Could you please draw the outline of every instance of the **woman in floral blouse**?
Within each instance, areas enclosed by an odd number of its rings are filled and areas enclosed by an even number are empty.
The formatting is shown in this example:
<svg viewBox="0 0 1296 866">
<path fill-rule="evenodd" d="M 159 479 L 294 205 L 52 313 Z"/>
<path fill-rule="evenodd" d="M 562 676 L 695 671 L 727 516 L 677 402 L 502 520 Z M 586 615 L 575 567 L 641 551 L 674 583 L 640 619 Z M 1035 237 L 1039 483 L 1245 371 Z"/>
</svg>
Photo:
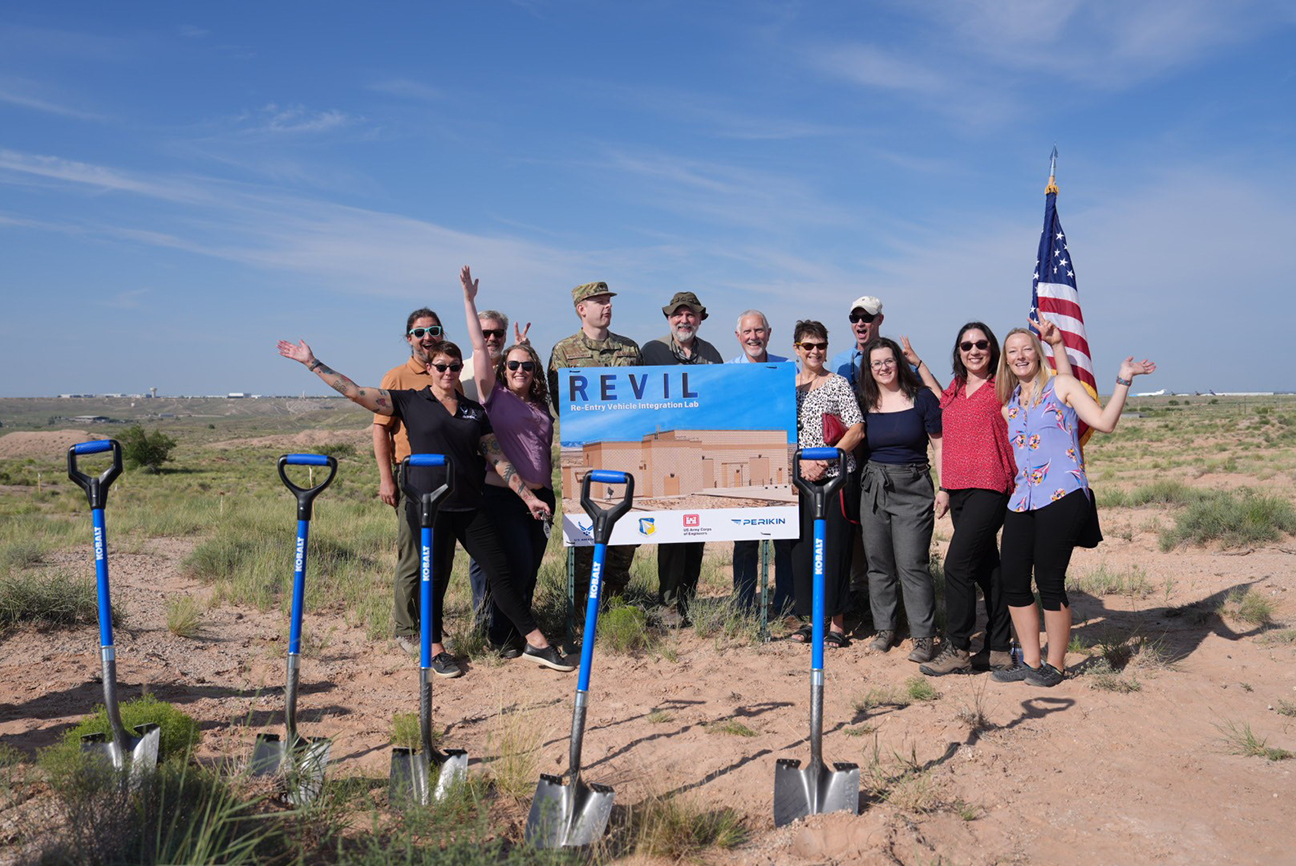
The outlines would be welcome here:
<svg viewBox="0 0 1296 866">
<path fill-rule="evenodd" d="M 998 367 L 996 385 L 1015 458 L 1017 471 L 1005 518 L 1002 543 L 1002 576 L 1006 601 L 1022 648 L 1022 659 L 1016 667 L 992 673 L 1001 682 L 1024 681 L 1032 685 L 1050 687 L 1062 681 L 1072 617 L 1065 588 L 1065 575 L 1074 546 L 1092 517 L 1093 508 L 1079 436 L 1079 421 L 1108 434 L 1116 428 L 1134 376 L 1153 373 L 1156 365 L 1147 359 L 1137 364 L 1131 356 L 1122 362 L 1111 398 L 1105 408 L 1096 402 L 1077 379 L 1067 374 L 1049 377 L 1042 362 L 1043 352 L 1038 338 L 1026 328 L 1009 331 Z M 1048 659 L 1042 659 L 1037 614 L 1031 587 L 1032 570 L 1040 594 L 1048 640 Z"/>
<path fill-rule="evenodd" d="M 825 366 L 828 344 L 827 328 L 817 320 L 797 321 L 794 330 L 794 344 L 800 364 L 796 379 L 799 448 L 823 447 L 823 417 L 828 414 L 836 415 L 847 429 L 845 434 L 833 445 L 846 453 L 848 475 L 854 475 L 855 461 L 852 452 L 864 436 L 864 420 L 852 388 L 844 377 L 830 372 Z M 853 495 L 847 491 L 829 501 L 825 521 L 826 549 L 829 555 L 825 557 L 825 616 L 830 620 L 824 643 L 831 647 L 845 646 L 844 617 L 849 601 L 849 558 L 852 526 L 843 512 L 844 496 Z M 800 532 L 791 549 L 794 583 L 794 611 L 799 618 L 811 615 L 813 570 L 812 560 L 814 515 L 810 498 L 803 495 L 799 498 Z M 801 461 L 801 475 L 811 482 L 834 476 L 839 472 L 836 462 Z M 794 634 L 793 639 L 809 643 L 812 626 L 806 625 Z"/>
</svg>

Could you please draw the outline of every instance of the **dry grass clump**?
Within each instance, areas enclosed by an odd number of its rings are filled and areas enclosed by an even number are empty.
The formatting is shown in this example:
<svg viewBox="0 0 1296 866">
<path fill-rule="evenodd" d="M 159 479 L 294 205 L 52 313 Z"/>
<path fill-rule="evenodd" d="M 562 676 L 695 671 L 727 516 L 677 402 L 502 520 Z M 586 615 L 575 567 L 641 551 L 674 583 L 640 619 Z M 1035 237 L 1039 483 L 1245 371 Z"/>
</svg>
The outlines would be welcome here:
<svg viewBox="0 0 1296 866">
<path fill-rule="evenodd" d="M 1296 754 L 1288 750 L 1269 746 L 1266 739 L 1254 734 L 1249 724 L 1244 723 L 1240 725 L 1232 720 L 1216 725 L 1231 753 L 1248 757 L 1263 757 L 1270 761 L 1279 761 L 1294 758 Z"/>
<path fill-rule="evenodd" d="M 0 578 L 0 629 L 26 624 L 48 627 L 71 626 L 97 622 L 98 611 L 95 581 L 88 579 L 75 578 L 63 572 L 48 573 L 27 571 Z M 114 624 L 118 619 L 118 612 L 113 610 Z"/>
<path fill-rule="evenodd" d="M 1232 591 L 1219 606 L 1217 612 L 1222 617 L 1258 626 L 1264 626 L 1272 623 L 1275 607 L 1274 602 L 1251 587 Z"/>
<path fill-rule="evenodd" d="M 1129 693 L 1141 691 L 1142 686 L 1136 677 L 1131 674 L 1127 677 L 1117 670 L 1105 659 L 1098 659 L 1088 670 L 1085 675 L 1091 689 L 1109 691 L 1119 693 Z"/>
<path fill-rule="evenodd" d="M 496 757 L 490 765 L 497 790 L 519 801 L 534 793 L 539 774 L 540 752 L 545 727 L 539 723 L 533 711 L 514 707 L 500 709 L 492 719 L 487 736 L 487 753 Z"/>
<path fill-rule="evenodd" d="M 165 612 L 167 629 L 174 635 L 184 638 L 194 638 L 200 636 L 205 629 L 205 613 L 200 603 L 190 594 L 167 599 Z"/>
<path fill-rule="evenodd" d="M 1152 595 L 1155 590 L 1142 567 L 1136 565 L 1120 571 L 1112 569 L 1105 562 L 1097 568 L 1084 575 L 1068 575 L 1069 588 L 1094 596 L 1123 595 L 1133 598 L 1143 598 Z"/>
<path fill-rule="evenodd" d="M 693 798 L 678 796 L 652 796 L 627 808 L 622 819 L 612 829 L 604 846 L 611 858 L 633 855 L 644 858 L 661 858 L 676 862 L 695 858 L 708 849 L 730 850 L 742 844 L 748 837 L 749 831 L 742 815 L 732 808 L 704 809 Z"/>
<path fill-rule="evenodd" d="M 745 737 L 754 737 L 758 735 L 756 731 L 735 719 L 730 719 L 706 724 L 705 727 L 708 733 Z"/>
<path fill-rule="evenodd" d="M 968 699 L 960 703 L 956 713 L 956 718 L 968 728 L 969 732 L 975 732 L 992 729 L 995 725 L 989 720 L 986 710 L 985 700 L 986 690 L 989 678 L 980 678 L 980 683 L 974 686 Z"/>
<path fill-rule="evenodd" d="M 1175 526 L 1161 533 L 1160 548 L 1166 552 L 1182 544 L 1203 545 L 1217 540 L 1225 547 L 1249 547 L 1278 540 L 1284 535 L 1296 532 L 1296 510 L 1286 498 L 1245 490 L 1240 493 L 1215 491 L 1188 506 L 1176 516 Z"/>
</svg>

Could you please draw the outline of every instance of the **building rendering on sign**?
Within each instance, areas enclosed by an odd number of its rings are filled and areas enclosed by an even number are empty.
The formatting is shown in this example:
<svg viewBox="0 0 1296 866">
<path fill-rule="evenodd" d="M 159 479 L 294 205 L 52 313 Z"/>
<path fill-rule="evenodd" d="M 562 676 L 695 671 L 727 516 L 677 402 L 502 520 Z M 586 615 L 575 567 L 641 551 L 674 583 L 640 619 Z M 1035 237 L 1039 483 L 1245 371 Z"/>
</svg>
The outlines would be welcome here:
<svg viewBox="0 0 1296 866">
<path fill-rule="evenodd" d="M 579 490 L 585 474 L 592 468 L 633 473 L 636 480 L 635 498 L 657 498 L 688 495 L 710 490 L 789 484 L 789 466 L 795 445 L 789 445 L 786 429 L 769 430 L 680 430 L 660 431 L 646 435 L 639 441 L 617 441 L 595 442 L 562 449 L 561 465 L 564 490 Z"/>
</svg>

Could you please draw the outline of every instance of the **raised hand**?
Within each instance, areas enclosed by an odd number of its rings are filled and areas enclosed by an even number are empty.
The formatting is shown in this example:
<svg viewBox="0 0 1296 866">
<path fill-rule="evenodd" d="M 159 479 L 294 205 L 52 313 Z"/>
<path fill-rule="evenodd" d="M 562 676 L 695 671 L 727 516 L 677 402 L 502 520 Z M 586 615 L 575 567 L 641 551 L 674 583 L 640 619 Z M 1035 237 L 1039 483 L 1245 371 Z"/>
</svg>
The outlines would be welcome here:
<svg viewBox="0 0 1296 866">
<path fill-rule="evenodd" d="M 1137 375 L 1144 375 L 1153 373 L 1156 368 L 1155 363 L 1150 360 L 1146 359 L 1141 362 L 1135 362 L 1134 357 L 1130 356 L 1125 359 L 1121 365 L 1119 374 L 1120 378 L 1129 379 Z"/>
<path fill-rule="evenodd" d="M 1037 314 L 1035 322 L 1038 330 L 1040 339 L 1051 346 L 1058 347 L 1063 345 L 1063 335 L 1060 328 L 1054 323 L 1047 319 L 1042 314 Z"/>
<path fill-rule="evenodd" d="M 920 358 L 913 349 L 907 335 L 901 335 L 901 342 L 902 350 L 906 361 L 912 366 L 917 366 L 920 362 Z"/>
<path fill-rule="evenodd" d="M 284 339 L 277 342 L 277 348 L 280 355 L 308 366 L 314 363 L 315 358 L 309 345 L 302 339 L 298 345 Z"/>
<path fill-rule="evenodd" d="M 515 339 L 515 343 L 521 345 L 529 345 L 528 333 L 531 326 L 530 322 L 526 323 L 525 327 L 519 330 L 517 323 L 514 323 Z"/>
<path fill-rule="evenodd" d="M 475 300 L 479 285 L 479 281 L 472 278 L 470 267 L 466 265 L 461 268 L 460 277 L 462 287 L 466 299 L 471 300 Z"/>
</svg>

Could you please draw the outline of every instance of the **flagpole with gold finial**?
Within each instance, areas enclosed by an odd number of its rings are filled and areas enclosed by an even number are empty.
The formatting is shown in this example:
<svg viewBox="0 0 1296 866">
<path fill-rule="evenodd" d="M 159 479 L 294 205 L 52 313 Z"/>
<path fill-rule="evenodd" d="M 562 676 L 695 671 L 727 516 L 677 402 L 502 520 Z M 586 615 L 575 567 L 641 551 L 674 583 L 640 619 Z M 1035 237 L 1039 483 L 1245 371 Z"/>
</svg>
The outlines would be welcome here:
<svg viewBox="0 0 1296 866">
<path fill-rule="evenodd" d="M 1058 149 L 1055 143 L 1051 152 L 1050 169 L 1050 174 L 1048 184 L 1046 188 L 1046 195 L 1050 193 L 1056 194 L 1060 191 L 1055 182 L 1056 168 L 1056 163 L 1058 155 Z"/>
</svg>

